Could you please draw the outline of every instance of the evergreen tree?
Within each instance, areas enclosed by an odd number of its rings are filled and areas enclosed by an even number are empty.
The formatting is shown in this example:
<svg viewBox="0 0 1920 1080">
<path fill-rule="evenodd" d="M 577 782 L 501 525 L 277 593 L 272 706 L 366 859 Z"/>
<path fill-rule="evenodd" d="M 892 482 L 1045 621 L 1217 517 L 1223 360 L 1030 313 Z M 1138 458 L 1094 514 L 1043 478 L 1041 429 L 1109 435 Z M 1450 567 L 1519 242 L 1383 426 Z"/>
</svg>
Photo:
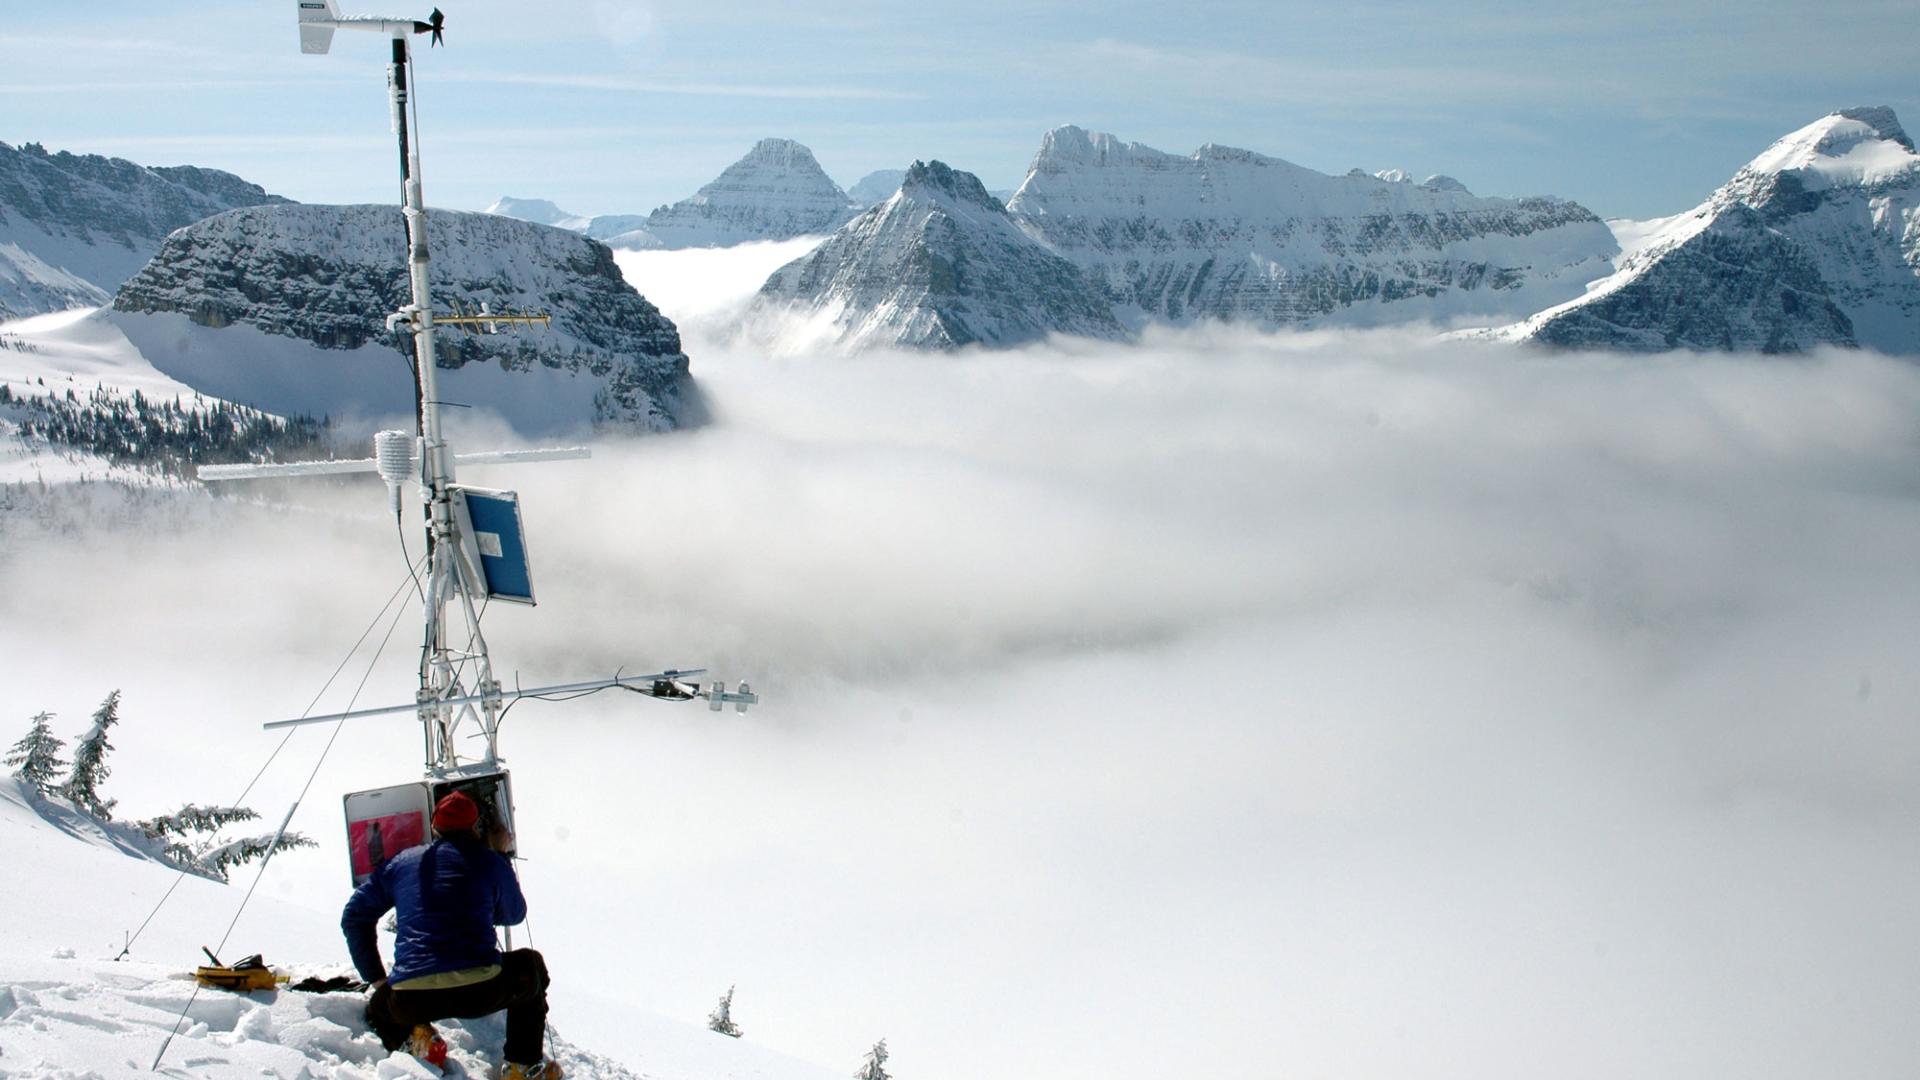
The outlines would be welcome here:
<svg viewBox="0 0 1920 1080">
<path fill-rule="evenodd" d="M 54 778 L 66 764 L 57 755 L 65 743 L 50 732 L 51 714 L 43 711 L 33 717 L 29 733 L 12 747 L 4 761 L 5 766 L 14 767 L 16 776 L 42 794 L 50 793 L 54 785 Z"/>
<path fill-rule="evenodd" d="M 60 789 L 60 793 L 80 808 L 102 820 L 111 820 L 111 812 L 117 800 L 101 800 L 99 793 L 100 784 L 111 774 L 104 758 L 113 748 L 107 739 L 107 729 L 118 722 L 120 691 L 116 690 L 110 693 L 93 715 L 93 727 L 77 745 L 69 779 Z"/>
<path fill-rule="evenodd" d="M 188 804 L 174 813 L 136 822 L 136 826 L 151 838 L 185 837 L 189 834 L 214 832 L 228 824 L 259 819 L 259 813 L 247 807 L 202 807 L 195 804 Z"/>
<path fill-rule="evenodd" d="M 197 853 L 193 860 L 200 869 L 222 881 L 227 881 L 231 869 L 266 855 L 271 851 L 318 846 L 314 840 L 299 832 L 286 832 L 275 846 L 273 833 L 244 838 Z"/>
<path fill-rule="evenodd" d="M 875 1044 L 868 1054 L 860 1071 L 854 1074 L 856 1080 L 891 1080 L 891 1076 L 884 1068 L 884 1064 L 889 1057 L 884 1038 Z"/>
<path fill-rule="evenodd" d="M 708 1029 L 738 1039 L 742 1033 L 740 1028 L 732 1019 L 730 1013 L 735 987 L 730 986 L 729 990 L 719 1001 L 715 1009 L 708 1018 Z"/>
</svg>

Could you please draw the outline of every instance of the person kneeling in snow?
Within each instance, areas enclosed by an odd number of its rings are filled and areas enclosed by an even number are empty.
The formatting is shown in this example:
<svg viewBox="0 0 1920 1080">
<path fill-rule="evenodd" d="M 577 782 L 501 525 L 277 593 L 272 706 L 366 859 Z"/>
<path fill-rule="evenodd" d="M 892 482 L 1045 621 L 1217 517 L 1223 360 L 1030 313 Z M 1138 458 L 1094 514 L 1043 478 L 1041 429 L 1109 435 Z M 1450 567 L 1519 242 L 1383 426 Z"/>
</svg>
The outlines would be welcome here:
<svg viewBox="0 0 1920 1080">
<path fill-rule="evenodd" d="M 399 853 L 378 866 L 347 902 L 341 924 L 356 969 L 373 986 L 365 1017 L 389 1052 L 404 1047 L 427 1057 L 430 1022 L 446 1018 L 476 1018 L 507 1010 L 502 1080 L 561 1080 L 559 1065 L 543 1061 L 548 975 L 542 956 L 531 948 L 500 952 L 493 927 L 516 925 L 525 919 L 528 908 L 510 864 L 499 852 L 511 849 L 511 838 L 501 826 L 486 840 L 478 833 L 479 807 L 466 793 L 454 792 L 440 800 L 431 816 L 435 840 Z M 383 967 L 376 935 L 377 921 L 390 909 L 397 909 L 398 931 L 392 972 Z"/>
</svg>

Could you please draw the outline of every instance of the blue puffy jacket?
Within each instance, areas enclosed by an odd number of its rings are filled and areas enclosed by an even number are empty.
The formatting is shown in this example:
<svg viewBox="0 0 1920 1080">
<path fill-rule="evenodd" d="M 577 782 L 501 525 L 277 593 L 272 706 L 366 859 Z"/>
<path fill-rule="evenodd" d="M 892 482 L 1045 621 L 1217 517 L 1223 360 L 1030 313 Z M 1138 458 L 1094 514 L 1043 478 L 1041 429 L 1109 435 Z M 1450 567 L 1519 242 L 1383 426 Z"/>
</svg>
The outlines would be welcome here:
<svg viewBox="0 0 1920 1080">
<path fill-rule="evenodd" d="M 494 927 L 515 925 L 526 919 L 526 903 L 509 862 L 478 839 L 461 838 L 455 841 L 444 838 L 403 851 L 384 862 L 354 893 L 345 907 L 341 923 L 354 964 L 362 978 L 371 983 L 385 977 L 396 983 L 421 976 L 500 963 Z M 398 929 L 394 967 L 389 974 L 383 967 L 376 936 L 377 922 L 389 909 L 397 909 Z"/>
</svg>

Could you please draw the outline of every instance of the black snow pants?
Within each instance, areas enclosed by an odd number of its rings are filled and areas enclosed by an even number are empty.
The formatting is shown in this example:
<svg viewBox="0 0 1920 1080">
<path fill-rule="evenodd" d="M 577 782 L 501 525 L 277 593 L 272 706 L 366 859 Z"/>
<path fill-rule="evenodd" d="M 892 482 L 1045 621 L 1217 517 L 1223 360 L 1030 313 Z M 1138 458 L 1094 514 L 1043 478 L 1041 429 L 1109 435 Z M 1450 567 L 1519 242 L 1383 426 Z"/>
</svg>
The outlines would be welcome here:
<svg viewBox="0 0 1920 1080">
<path fill-rule="evenodd" d="M 384 983 L 371 994 L 365 1016 L 385 1048 L 391 1051 L 404 1046 L 414 1026 L 448 1018 L 479 1018 L 506 1009 L 505 1061 L 527 1065 L 539 1064 L 543 1059 L 549 975 L 540 952 L 531 949 L 517 949 L 502 954 L 501 971 L 491 979 L 470 985 L 443 989 L 395 990 Z"/>
</svg>

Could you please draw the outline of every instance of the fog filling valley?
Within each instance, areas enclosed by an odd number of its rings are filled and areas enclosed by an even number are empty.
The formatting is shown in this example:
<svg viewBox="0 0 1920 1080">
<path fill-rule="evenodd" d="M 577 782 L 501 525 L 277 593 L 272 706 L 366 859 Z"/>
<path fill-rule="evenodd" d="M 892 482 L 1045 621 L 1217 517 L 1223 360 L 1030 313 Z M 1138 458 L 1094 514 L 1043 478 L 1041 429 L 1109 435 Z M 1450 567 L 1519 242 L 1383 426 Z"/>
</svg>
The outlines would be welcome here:
<svg viewBox="0 0 1920 1080">
<path fill-rule="evenodd" d="M 698 1023 L 730 984 L 745 1038 L 847 1071 L 883 1036 L 901 1078 L 1890 1076 L 1920 1053 L 1916 845 L 1920 616 L 1912 550 L 1920 528 L 1920 371 L 1874 355 L 1827 351 L 1804 359 L 1546 354 L 1397 332 L 1264 334 L 1217 329 L 1159 333 L 1130 348 L 1069 342 L 997 354 L 770 357 L 715 330 L 737 286 L 676 313 L 715 419 L 699 431 L 597 444 L 592 461 L 463 470 L 462 481 L 521 492 L 539 607 L 493 606 L 484 621 L 500 678 L 530 686 L 683 666 L 751 682 L 765 703 L 744 716 L 608 692 L 569 703 L 522 702 L 505 719 L 534 938 L 555 973 L 555 1027 L 588 1048 L 644 1055 L 619 1029 L 569 1025 L 568 1000 L 588 994 Z M 67 532 L 16 522 L 0 565 L 12 726 L 47 708 L 69 738 L 110 688 L 125 692 L 108 792 L 134 816 L 234 796 L 280 739 L 258 724 L 299 714 L 407 573 L 399 535 L 372 483 L 282 489 L 179 513 L 140 508 Z M 332 910 L 348 893 L 338 795 L 418 775 L 418 726 L 405 715 L 347 724 L 294 822 L 322 845 L 276 859 L 261 889 Z M 277 824 L 332 731 L 297 734 L 248 800 Z M 358 705 L 409 701 L 419 641 L 411 600 Z M 242 920 L 233 950 L 293 961 L 274 955 L 271 925 Z M 367 664 L 363 649 L 315 710 L 344 709 Z M 621 257 L 639 287 L 671 259 Z M 404 540 L 420 555 L 417 509 L 408 509 Z M 128 898 L 130 929 L 156 898 Z"/>
</svg>

